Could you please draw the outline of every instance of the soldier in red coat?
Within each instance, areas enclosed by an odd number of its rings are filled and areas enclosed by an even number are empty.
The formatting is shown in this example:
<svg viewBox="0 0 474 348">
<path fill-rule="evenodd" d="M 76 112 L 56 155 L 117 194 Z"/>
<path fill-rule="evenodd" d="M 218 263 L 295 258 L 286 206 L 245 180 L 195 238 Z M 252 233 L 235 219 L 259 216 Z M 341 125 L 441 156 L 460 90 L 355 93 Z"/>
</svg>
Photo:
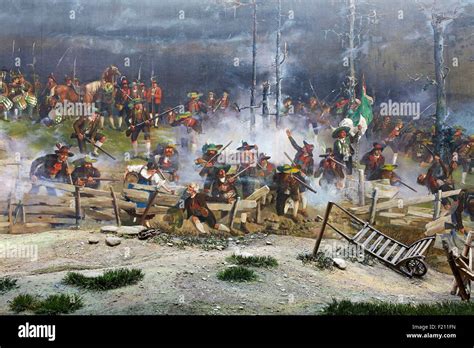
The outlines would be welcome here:
<svg viewBox="0 0 474 348">
<path fill-rule="evenodd" d="M 361 160 L 360 163 L 365 166 L 365 173 L 367 178 L 371 177 L 373 173 L 377 172 L 385 163 L 385 158 L 382 154 L 384 147 L 382 144 L 374 142 L 373 145 L 373 149 L 364 155 Z"/>
<path fill-rule="evenodd" d="M 187 111 L 191 112 L 194 115 L 198 114 L 205 113 L 207 112 L 207 108 L 205 104 L 198 99 L 202 96 L 202 94 L 195 92 L 191 92 L 187 95 L 190 99 L 187 105 Z"/>
<path fill-rule="evenodd" d="M 158 85 L 156 79 L 152 79 L 152 85 L 146 92 L 146 98 L 148 105 L 148 111 L 150 114 L 150 119 L 157 116 L 160 112 L 160 107 L 162 99 L 162 90 Z M 155 127 L 158 127 L 159 122 L 159 118 L 155 119 Z"/>
</svg>

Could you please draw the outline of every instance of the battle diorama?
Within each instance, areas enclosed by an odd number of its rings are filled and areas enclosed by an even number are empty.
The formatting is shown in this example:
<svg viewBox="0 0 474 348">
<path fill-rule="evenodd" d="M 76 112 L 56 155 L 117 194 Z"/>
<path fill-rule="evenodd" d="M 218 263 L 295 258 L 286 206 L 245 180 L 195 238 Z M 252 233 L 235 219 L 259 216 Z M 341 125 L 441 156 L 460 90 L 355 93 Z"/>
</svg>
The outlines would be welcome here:
<svg viewBox="0 0 474 348">
<path fill-rule="evenodd" d="M 472 314 L 470 281 L 474 278 L 471 228 L 474 215 L 473 156 L 474 4 L 470 1 L 292 0 L 114 1 L 5 1 L 2 11 L 0 98 L 0 292 L 0 313 L 5 314 L 298 314 Z"/>
</svg>

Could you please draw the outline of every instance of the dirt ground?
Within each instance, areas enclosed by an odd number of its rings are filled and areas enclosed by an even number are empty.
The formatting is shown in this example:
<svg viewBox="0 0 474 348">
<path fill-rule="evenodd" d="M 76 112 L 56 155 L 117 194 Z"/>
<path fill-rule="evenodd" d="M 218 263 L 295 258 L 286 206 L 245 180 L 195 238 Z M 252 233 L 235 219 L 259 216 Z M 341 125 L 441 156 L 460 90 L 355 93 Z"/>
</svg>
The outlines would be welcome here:
<svg viewBox="0 0 474 348">
<path fill-rule="evenodd" d="M 430 302 L 457 299 L 449 294 L 452 276 L 430 269 L 423 279 L 410 279 L 377 262 L 372 267 L 355 262 L 348 262 L 347 269 L 320 270 L 311 264 L 304 264 L 296 258 L 299 253 L 311 252 L 315 239 L 291 236 L 256 234 L 240 238 L 230 237 L 223 244 L 223 250 L 205 250 L 200 246 L 179 246 L 179 240 L 159 244 L 151 240 L 143 241 L 133 238 L 125 238 L 117 247 L 110 247 L 105 244 L 106 235 L 97 229 L 89 230 L 59 230 L 34 234 L 16 235 L 2 235 L 2 241 L 8 245 L 37 245 L 38 259 L 6 258 L 0 264 L 0 274 L 17 278 L 19 287 L 0 296 L 0 314 L 12 314 L 8 307 L 9 302 L 19 293 L 29 293 L 44 296 L 57 293 L 78 293 L 82 296 L 85 306 L 75 314 L 192 314 L 205 315 L 228 314 L 316 314 L 333 299 L 348 299 L 355 301 Z M 144 279 L 136 285 L 103 292 L 84 291 L 62 284 L 62 280 L 67 271 L 75 270 L 87 275 L 99 275 L 105 270 L 118 267 L 139 268 L 145 273 Z M 255 269 L 258 276 L 258 281 L 247 283 L 233 283 L 217 280 L 217 272 L 229 266 L 224 259 L 235 253 L 248 253 L 254 255 L 270 255 L 278 259 L 279 267 L 272 269 Z M 324 239 L 321 247 L 346 242 L 334 239 Z M 90 237 L 99 238 L 99 244 L 87 243 Z"/>
</svg>

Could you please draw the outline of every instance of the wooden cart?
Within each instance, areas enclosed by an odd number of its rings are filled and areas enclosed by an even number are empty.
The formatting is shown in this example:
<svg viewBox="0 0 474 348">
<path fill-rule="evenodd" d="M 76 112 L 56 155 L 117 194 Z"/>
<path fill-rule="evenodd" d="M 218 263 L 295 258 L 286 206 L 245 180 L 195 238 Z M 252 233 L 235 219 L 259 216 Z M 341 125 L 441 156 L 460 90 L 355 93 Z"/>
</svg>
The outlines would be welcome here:
<svg viewBox="0 0 474 348">
<path fill-rule="evenodd" d="M 313 253 L 315 256 L 318 251 L 322 237 L 327 226 L 331 228 L 351 243 L 361 246 L 368 253 L 378 259 L 391 268 L 409 277 L 421 277 L 425 275 L 427 271 L 427 266 L 424 260 L 426 251 L 433 243 L 436 237 L 433 236 L 421 239 L 408 246 L 384 234 L 376 229 L 367 222 L 360 219 L 345 209 L 333 202 L 329 202 L 326 211 L 322 227 L 314 248 Z M 360 227 L 359 231 L 354 236 L 350 236 L 343 232 L 328 221 L 333 206 L 335 206 L 350 217 L 352 222 Z"/>
</svg>

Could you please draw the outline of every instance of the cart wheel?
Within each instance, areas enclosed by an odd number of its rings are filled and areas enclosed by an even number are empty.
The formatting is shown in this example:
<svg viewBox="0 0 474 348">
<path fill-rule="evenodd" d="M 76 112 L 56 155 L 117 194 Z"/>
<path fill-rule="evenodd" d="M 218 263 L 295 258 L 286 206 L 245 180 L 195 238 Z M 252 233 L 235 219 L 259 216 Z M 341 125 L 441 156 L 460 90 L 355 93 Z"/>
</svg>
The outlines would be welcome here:
<svg viewBox="0 0 474 348">
<path fill-rule="evenodd" d="M 416 277 L 420 277 L 424 276 L 427 272 L 427 267 L 424 261 L 423 261 L 419 259 L 411 259 L 406 263 L 406 267 L 411 274 Z"/>
</svg>

